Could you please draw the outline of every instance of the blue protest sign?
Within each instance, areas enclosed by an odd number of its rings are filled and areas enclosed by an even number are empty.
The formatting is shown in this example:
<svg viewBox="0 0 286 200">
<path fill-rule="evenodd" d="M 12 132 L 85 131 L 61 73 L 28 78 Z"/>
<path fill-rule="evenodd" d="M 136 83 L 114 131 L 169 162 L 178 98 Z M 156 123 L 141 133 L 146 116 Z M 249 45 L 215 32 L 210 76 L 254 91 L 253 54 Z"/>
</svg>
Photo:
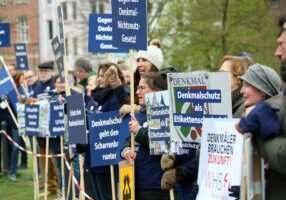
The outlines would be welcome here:
<svg viewBox="0 0 286 200">
<path fill-rule="evenodd" d="M 123 48 L 141 50 L 147 50 L 147 31 L 146 8 L 146 0 L 133 0 L 129 1 L 123 0 L 112 0 L 112 26 L 113 30 L 112 34 L 113 38 L 113 46 Z"/>
<path fill-rule="evenodd" d="M 0 98 L 2 95 L 6 95 L 11 92 L 14 88 L 12 84 L 11 80 L 5 68 L 1 68 L 3 69 L 0 69 Z"/>
<path fill-rule="evenodd" d="M 120 155 L 121 151 L 122 148 L 124 143 L 129 136 L 130 138 L 129 123 L 131 120 L 131 118 L 129 114 L 128 116 L 123 119 L 121 123 L 121 126 L 119 132 L 120 137 L 119 138 L 119 143 L 116 153 L 117 151 L 116 155 L 117 153 L 117 158 L 114 164 L 116 164 L 123 160 Z"/>
<path fill-rule="evenodd" d="M 0 47 L 9 47 L 10 45 L 10 24 L 8 23 L 0 23 Z"/>
<path fill-rule="evenodd" d="M 63 54 L 60 42 L 59 41 L 58 36 L 57 36 L 52 40 L 51 45 L 52 43 L 52 48 L 54 53 L 57 66 L 59 74 L 61 81 L 61 83 L 64 83 L 65 81 L 64 71 Z"/>
<path fill-rule="evenodd" d="M 119 132 L 122 120 L 118 111 L 109 112 L 98 114 L 99 113 L 88 114 L 89 130 L 90 145 L 91 163 L 92 167 L 96 166 L 100 166 L 113 165 L 116 160 L 118 155 L 116 154 L 119 143 Z"/>
<path fill-rule="evenodd" d="M 127 49 L 122 49 L 115 47 L 112 46 L 112 15 L 110 14 L 90 14 L 89 17 L 89 37 L 88 48 L 88 52 L 103 53 L 127 53 L 130 51 Z"/>
<path fill-rule="evenodd" d="M 40 132 L 39 131 L 39 116 L 40 106 L 35 104 L 33 105 L 26 104 L 25 107 L 25 122 L 26 130 L 25 134 L 31 136 L 39 136 Z"/>
<path fill-rule="evenodd" d="M 59 136 L 64 135 L 65 131 L 65 127 L 64 112 L 64 105 L 57 102 L 50 102 L 50 130 L 51 136 Z"/>
<path fill-rule="evenodd" d="M 69 144 L 86 144 L 88 143 L 87 138 L 86 125 L 86 121 L 85 110 L 83 93 L 77 93 L 79 94 L 75 94 L 66 97 L 67 105 L 67 114 L 68 122 Z"/>
<path fill-rule="evenodd" d="M 18 44 L 14 44 L 15 53 L 17 66 L 17 70 L 21 71 L 22 70 L 27 70 L 29 69 L 28 62 L 27 51 L 26 44 L 24 43 L 16 43 Z"/>
<path fill-rule="evenodd" d="M 65 54 L 64 41 L 64 35 L 63 20 L 63 16 L 62 5 L 59 5 L 58 8 L 58 15 L 59 31 L 61 48 L 60 49 L 63 56 Z"/>
</svg>

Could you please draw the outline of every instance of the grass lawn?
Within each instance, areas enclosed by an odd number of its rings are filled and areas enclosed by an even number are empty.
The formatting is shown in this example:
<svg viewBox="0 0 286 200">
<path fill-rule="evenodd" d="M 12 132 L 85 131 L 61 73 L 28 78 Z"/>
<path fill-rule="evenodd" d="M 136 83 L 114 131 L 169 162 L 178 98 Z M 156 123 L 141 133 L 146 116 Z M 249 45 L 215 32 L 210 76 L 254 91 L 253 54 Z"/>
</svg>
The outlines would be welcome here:
<svg viewBox="0 0 286 200">
<path fill-rule="evenodd" d="M 16 181 L 13 181 L 8 178 L 4 177 L 3 178 L 3 174 L 0 174 L 0 200 L 32 200 L 34 199 L 34 195 L 33 174 L 33 160 L 32 156 L 28 154 L 28 169 L 22 170 L 18 170 L 17 179 Z M 57 195 L 52 195 L 47 198 L 50 200 L 57 199 Z M 40 190 L 40 194 L 44 192 L 44 190 Z M 45 198 L 40 198 L 43 199 Z"/>
</svg>

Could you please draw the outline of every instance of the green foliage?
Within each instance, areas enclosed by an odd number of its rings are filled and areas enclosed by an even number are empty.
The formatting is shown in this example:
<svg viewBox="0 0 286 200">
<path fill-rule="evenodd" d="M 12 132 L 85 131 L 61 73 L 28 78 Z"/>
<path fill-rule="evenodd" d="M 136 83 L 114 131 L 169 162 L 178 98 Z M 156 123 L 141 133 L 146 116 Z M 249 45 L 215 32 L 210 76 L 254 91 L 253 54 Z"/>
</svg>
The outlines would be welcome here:
<svg viewBox="0 0 286 200">
<path fill-rule="evenodd" d="M 173 0 L 168 2 L 165 6 L 161 16 L 157 22 L 157 26 L 149 34 L 149 38 L 157 38 L 161 40 L 163 44 L 165 67 L 172 65 L 177 67 L 181 71 L 207 70 L 216 71 L 219 67 L 220 61 L 224 55 L 235 55 L 241 52 L 248 52 L 252 54 L 256 62 L 275 68 L 278 72 L 279 61 L 274 57 L 274 52 L 276 48 L 276 38 L 278 29 L 270 16 L 270 9 L 265 1 L 257 0 L 239 0 L 191 0 L 187 1 L 183 0 Z M 226 14 L 224 18 L 224 10 Z"/>
</svg>

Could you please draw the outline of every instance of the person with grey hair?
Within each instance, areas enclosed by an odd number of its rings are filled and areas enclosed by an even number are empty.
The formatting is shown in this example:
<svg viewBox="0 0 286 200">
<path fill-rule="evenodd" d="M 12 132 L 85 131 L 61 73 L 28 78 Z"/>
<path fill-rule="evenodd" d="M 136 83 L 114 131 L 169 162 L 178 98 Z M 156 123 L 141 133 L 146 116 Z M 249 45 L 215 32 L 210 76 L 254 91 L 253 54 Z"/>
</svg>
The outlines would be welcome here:
<svg viewBox="0 0 286 200">
<path fill-rule="evenodd" d="M 87 81 L 88 77 L 87 79 L 88 74 L 92 72 L 92 65 L 90 61 L 84 58 L 80 58 L 76 60 L 75 65 L 75 73 L 76 77 L 80 80 L 79 84 L 83 86 L 84 88 L 86 87 L 88 82 Z"/>
</svg>

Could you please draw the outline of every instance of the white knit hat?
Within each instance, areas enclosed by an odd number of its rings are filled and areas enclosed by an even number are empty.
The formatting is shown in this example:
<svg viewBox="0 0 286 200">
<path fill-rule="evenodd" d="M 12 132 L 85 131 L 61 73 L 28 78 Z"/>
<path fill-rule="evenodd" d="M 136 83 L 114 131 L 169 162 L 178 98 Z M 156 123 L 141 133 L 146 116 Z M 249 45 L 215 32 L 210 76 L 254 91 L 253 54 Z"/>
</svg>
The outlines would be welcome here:
<svg viewBox="0 0 286 200">
<path fill-rule="evenodd" d="M 163 65 L 163 56 L 161 48 L 161 44 L 159 40 L 156 39 L 151 41 L 149 46 L 147 47 L 147 51 L 144 51 L 140 50 L 137 54 L 136 61 L 139 58 L 143 58 L 149 61 L 159 70 L 160 70 L 162 65 Z"/>
</svg>

